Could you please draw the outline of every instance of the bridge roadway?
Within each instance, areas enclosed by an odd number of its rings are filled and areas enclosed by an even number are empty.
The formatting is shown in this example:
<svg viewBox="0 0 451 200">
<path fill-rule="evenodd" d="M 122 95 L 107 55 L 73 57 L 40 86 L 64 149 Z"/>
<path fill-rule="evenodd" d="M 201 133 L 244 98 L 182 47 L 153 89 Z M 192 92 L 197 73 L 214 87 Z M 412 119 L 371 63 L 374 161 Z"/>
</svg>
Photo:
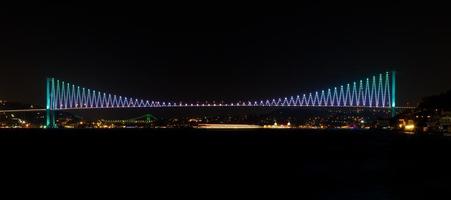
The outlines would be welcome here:
<svg viewBox="0 0 451 200">
<path fill-rule="evenodd" d="M 218 107 L 216 108 L 225 107 L 237 107 L 235 108 L 242 107 L 289 107 L 310 108 L 327 108 L 342 109 L 351 108 L 372 109 L 389 109 L 392 107 L 366 107 L 348 106 L 344 107 L 322 106 L 266 106 L 244 105 L 239 105 L 241 106 L 235 105 L 229 105 L 226 104 L 222 105 L 198 105 L 200 106 L 192 105 L 170 105 L 155 107 L 119 107 L 122 108 L 184 108 L 199 107 L 197 108 L 204 107 Z M 17 109 L 13 110 L 0 110 L 0 113 L 8 113 L 29 112 L 42 112 L 47 110 L 45 109 Z M 115 109 L 111 107 L 98 107 L 96 108 L 76 108 L 58 109 L 53 111 L 60 111 L 81 110 L 102 109 Z M 396 109 L 414 109 L 417 107 L 396 107 Z"/>
</svg>

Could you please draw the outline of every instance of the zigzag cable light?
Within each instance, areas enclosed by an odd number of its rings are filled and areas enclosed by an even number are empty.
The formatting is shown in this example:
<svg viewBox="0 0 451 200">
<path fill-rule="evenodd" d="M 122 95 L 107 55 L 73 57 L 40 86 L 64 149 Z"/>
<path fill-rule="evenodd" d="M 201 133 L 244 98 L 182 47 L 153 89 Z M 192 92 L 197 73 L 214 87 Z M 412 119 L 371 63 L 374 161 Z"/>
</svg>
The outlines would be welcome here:
<svg viewBox="0 0 451 200">
<path fill-rule="evenodd" d="M 395 107 L 395 84 L 396 80 L 395 76 L 395 72 L 388 73 L 378 75 L 362 80 L 310 93 L 282 98 L 259 100 L 261 101 L 247 101 L 235 103 L 221 104 L 199 104 L 156 101 L 146 100 L 121 96 L 89 89 L 72 84 L 52 78 L 47 79 L 47 110 L 63 110 L 86 109 L 113 108 L 145 108 L 168 107 L 225 107 L 248 106 L 266 106 L 270 107 L 275 106 L 312 107 L 358 107 L 381 108 L 390 108 Z"/>
</svg>

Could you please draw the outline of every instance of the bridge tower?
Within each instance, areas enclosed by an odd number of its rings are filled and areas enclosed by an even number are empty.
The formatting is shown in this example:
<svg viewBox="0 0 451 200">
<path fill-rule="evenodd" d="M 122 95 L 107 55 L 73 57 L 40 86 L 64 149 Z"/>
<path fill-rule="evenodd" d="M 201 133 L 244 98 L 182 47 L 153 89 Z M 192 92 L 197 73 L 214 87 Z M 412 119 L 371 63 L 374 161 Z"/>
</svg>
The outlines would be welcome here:
<svg viewBox="0 0 451 200">
<path fill-rule="evenodd" d="M 53 78 L 47 78 L 46 85 L 46 121 L 45 126 L 48 128 L 57 128 L 56 119 L 56 112 L 54 108 L 54 98 L 55 82 Z"/>
<path fill-rule="evenodd" d="M 391 102 L 392 100 L 391 105 L 391 111 L 392 117 L 395 117 L 396 115 L 396 88 L 397 90 L 396 85 L 396 72 L 394 69 L 392 72 L 392 84 L 391 89 L 392 87 L 391 95 L 391 99 L 392 97 Z"/>
</svg>

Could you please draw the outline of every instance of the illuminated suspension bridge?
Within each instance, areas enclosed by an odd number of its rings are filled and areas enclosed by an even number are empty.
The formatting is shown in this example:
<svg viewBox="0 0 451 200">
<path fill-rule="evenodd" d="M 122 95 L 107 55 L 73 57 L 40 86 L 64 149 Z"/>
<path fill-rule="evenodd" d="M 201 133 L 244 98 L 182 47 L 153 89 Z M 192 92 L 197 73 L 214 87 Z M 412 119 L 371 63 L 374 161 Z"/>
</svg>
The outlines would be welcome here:
<svg viewBox="0 0 451 200">
<path fill-rule="evenodd" d="M 395 113 L 396 103 L 396 71 L 383 73 L 368 78 L 318 91 L 293 96 L 267 99 L 255 101 L 244 101 L 232 103 L 209 104 L 207 103 L 200 104 L 194 103 L 148 100 L 122 96 L 114 94 L 89 89 L 52 78 L 47 78 L 46 89 L 46 108 L 47 114 L 46 127 L 56 127 L 54 111 L 71 110 L 104 109 L 135 108 L 158 108 L 181 107 L 350 107 L 373 108 L 383 108 L 392 109 L 392 113 Z"/>
</svg>

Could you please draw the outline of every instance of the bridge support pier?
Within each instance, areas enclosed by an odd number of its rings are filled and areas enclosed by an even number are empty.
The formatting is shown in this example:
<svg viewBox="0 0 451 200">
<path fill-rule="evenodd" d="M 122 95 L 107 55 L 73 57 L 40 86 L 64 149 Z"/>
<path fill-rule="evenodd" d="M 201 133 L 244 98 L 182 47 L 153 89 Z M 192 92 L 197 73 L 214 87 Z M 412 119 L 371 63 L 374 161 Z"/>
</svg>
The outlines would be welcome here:
<svg viewBox="0 0 451 200">
<path fill-rule="evenodd" d="M 52 110 L 46 110 L 46 128 L 58 128 L 58 127 L 56 123 L 56 111 Z"/>
</svg>

